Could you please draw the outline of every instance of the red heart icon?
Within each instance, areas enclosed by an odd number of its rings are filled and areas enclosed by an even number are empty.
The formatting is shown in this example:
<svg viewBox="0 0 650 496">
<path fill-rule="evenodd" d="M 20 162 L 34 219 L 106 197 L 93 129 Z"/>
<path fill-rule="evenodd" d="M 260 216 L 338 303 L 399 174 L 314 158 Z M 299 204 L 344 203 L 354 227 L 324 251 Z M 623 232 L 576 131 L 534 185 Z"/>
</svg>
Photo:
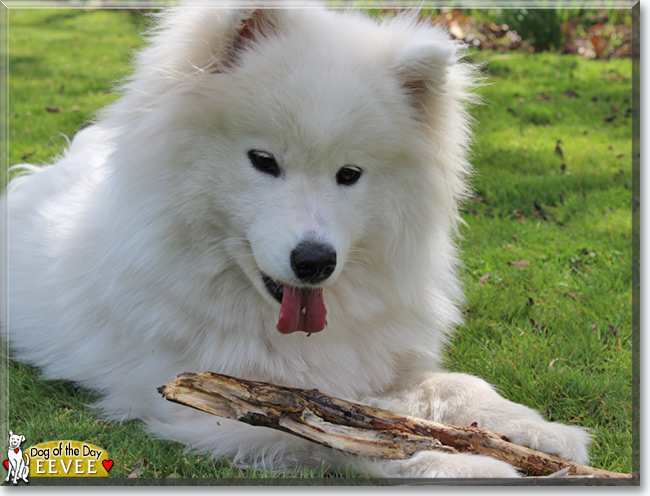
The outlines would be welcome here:
<svg viewBox="0 0 650 496">
<path fill-rule="evenodd" d="M 17 448 L 13 450 L 15 451 L 13 452 L 17 453 L 21 450 L 18 448 Z"/>
<path fill-rule="evenodd" d="M 8 460 L 4 460 L 3 465 L 4 463 L 5 468 L 7 469 L 9 468 L 9 464 Z"/>
<path fill-rule="evenodd" d="M 112 467 L 114 463 L 112 460 L 104 460 L 103 459 L 102 464 L 107 472 L 109 472 Z"/>
</svg>

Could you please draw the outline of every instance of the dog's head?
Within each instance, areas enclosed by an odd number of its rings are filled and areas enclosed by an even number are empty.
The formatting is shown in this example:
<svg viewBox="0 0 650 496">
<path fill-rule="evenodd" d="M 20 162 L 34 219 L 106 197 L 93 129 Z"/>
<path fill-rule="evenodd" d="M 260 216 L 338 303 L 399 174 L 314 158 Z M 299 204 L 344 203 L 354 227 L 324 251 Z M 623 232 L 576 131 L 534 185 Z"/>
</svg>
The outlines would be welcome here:
<svg viewBox="0 0 650 496">
<path fill-rule="evenodd" d="M 25 441 L 25 437 L 24 435 L 14 434 L 10 429 L 9 434 L 9 449 L 14 450 L 20 448 L 21 444 Z"/>
<path fill-rule="evenodd" d="M 157 138 L 163 148 L 173 143 L 174 165 L 178 171 L 177 210 L 197 238 L 213 238 L 212 249 L 226 251 L 228 259 L 236 262 L 270 305 L 280 305 L 279 331 L 322 331 L 327 319 L 323 293 L 344 275 L 363 280 L 365 272 L 374 274 L 368 285 L 392 287 L 390 298 L 410 300 L 418 291 L 418 281 L 430 276 L 431 251 L 442 260 L 450 250 L 447 233 L 456 222 L 458 200 L 464 194 L 465 153 L 468 142 L 467 118 L 462 104 L 470 78 L 468 70 L 457 63 L 457 48 L 439 28 L 410 16 L 380 22 L 358 13 L 332 12 L 311 8 L 279 10 L 263 9 L 210 10 L 206 9 L 176 11 L 166 17 L 150 48 L 141 54 L 140 70 L 122 104 L 133 114 L 137 104 L 143 106 L 143 94 L 150 95 L 142 115 L 152 115 L 168 135 Z"/>
</svg>

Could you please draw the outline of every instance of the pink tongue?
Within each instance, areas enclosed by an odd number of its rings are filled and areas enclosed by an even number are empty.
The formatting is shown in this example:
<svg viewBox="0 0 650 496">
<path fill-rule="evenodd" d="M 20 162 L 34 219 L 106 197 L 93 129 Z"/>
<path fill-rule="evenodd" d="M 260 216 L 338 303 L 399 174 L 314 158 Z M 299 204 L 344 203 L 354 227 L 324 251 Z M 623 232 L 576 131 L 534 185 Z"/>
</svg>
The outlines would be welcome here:
<svg viewBox="0 0 650 496">
<path fill-rule="evenodd" d="M 324 329 L 326 322 L 326 309 L 323 300 L 322 289 L 318 288 L 300 289 L 285 284 L 283 287 L 283 297 L 277 327 L 278 331 L 282 333 L 292 333 L 296 331 L 302 331 L 310 333 L 320 332 Z"/>
</svg>

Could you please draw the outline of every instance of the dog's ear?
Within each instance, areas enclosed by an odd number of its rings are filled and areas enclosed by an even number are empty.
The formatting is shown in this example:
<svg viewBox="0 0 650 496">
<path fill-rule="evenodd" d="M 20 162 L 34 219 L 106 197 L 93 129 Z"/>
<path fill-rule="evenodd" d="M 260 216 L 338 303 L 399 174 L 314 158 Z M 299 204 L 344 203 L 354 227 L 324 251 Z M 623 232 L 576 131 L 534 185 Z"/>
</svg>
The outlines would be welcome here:
<svg viewBox="0 0 650 496">
<path fill-rule="evenodd" d="M 21 442 L 24 442 L 26 439 L 24 435 L 21 435 Z"/>
<path fill-rule="evenodd" d="M 13 436 L 13 432 L 10 430 L 8 431 L 10 436 Z"/>
<path fill-rule="evenodd" d="M 229 22 L 229 35 L 227 36 L 225 49 L 222 55 L 222 64 L 228 67 L 236 65 L 240 55 L 244 51 L 256 42 L 271 36 L 277 32 L 280 22 L 280 12 L 273 9 L 257 8 L 259 9 L 237 9 L 231 12 Z"/>
<path fill-rule="evenodd" d="M 451 41 L 438 39 L 426 39 L 414 41 L 403 49 L 398 58 L 397 65 L 398 77 L 403 88 L 408 94 L 414 107 L 420 112 L 424 112 L 430 93 L 439 94 L 444 92 L 450 66 L 454 60 L 455 48 Z"/>
</svg>

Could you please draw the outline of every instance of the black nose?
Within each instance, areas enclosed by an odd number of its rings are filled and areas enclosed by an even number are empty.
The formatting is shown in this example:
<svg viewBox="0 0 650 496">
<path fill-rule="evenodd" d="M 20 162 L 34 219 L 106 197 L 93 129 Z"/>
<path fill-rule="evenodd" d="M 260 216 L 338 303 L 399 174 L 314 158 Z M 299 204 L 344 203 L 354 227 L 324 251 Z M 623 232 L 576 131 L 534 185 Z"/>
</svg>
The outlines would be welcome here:
<svg viewBox="0 0 650 496">
<path fill-rule="evenodd" d="M 293 250 L 290 257 L 291 265 L 295 275 L 302 281 L 307 283 L 316 284 L 325 280 L 334 272 L 336 265 L 336 251 L 330 245 L 310 242 L 302 242 Z"/>
</svg>

